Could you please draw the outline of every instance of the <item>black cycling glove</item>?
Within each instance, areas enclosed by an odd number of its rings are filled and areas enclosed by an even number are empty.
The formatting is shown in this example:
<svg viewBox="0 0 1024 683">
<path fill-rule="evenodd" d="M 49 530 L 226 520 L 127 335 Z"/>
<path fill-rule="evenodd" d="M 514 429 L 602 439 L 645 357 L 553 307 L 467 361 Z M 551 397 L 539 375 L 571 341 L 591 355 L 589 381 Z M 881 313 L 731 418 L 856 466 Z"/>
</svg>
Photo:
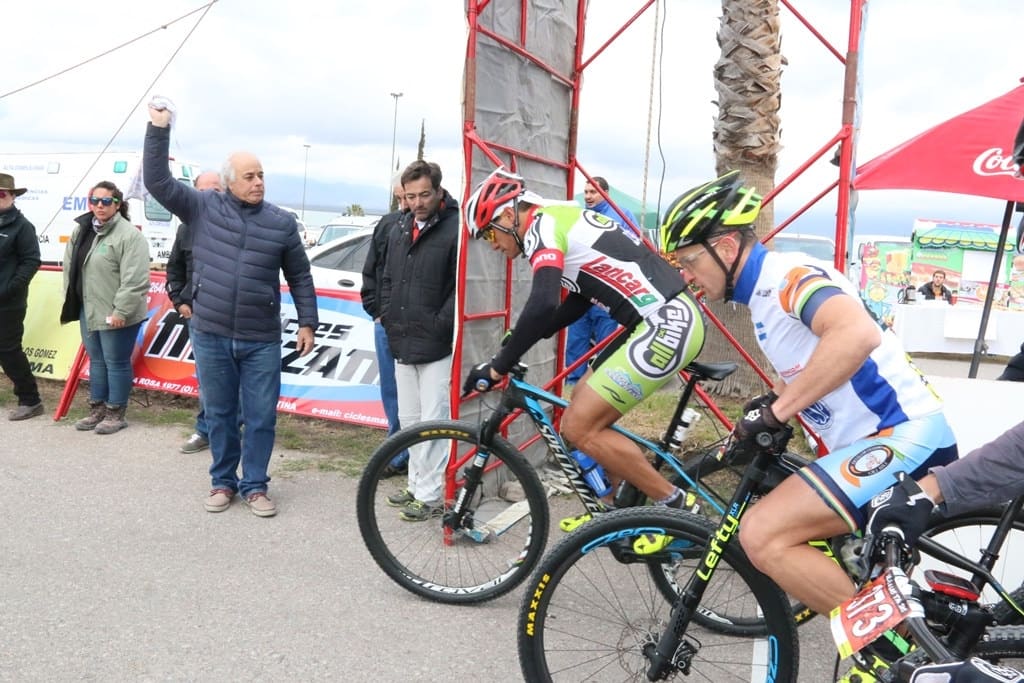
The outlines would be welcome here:
<svg viewBox="0 0 1024 683">
<path fill-rule="evenodd" d="M 742 411 L 744 415 L 754 409 L 771 405 L 778 397 L 773 390 L 766 393 L 752 398 L 743 406 Z"/>
<path fill-rule="evenodd" d="M 894 526 L 901 532 L 904 542 L 908 548 L 913 548 L 921 534 L 928 528 L 930 516 L 935 506 L 933 502 L 914 480 L 904 472 L 897 472 L 896 476 L 898 484 L 876 495 L 869 504 L 870 511 L 866 532 L 876 537 L 886 526 Z"/>
<path fill-rule="evenodd" d="M 472 367 L 465 380 L 462 388 L 464 396 L 474 391 L 484 393 L 490 390 L 498 381 L 494 380 L 491 375 L 492 367 L 490 362 L 480 363 Z"/>
<path fill-rule="evenodd" d="M 771 400 L 745 411 L 734 427 L 733 434 L 733 447 L 737 453 L 744 453 L 769 450 L 773 452 L 782 452 L 792 432 L 791 428 L 786 424 L 778 420 L 771 409 L 771 403 L 777 398 L 771 393 Z"/>
</svg>

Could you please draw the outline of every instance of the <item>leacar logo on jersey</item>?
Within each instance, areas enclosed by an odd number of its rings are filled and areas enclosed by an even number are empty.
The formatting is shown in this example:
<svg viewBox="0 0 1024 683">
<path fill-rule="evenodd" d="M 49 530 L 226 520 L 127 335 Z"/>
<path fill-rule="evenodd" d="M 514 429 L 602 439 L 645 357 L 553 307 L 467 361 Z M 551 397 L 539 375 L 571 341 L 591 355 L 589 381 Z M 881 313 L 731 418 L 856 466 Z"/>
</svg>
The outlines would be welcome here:
<svg viewBox="0 0 1024 683">
<path fill-rule="evenodd" d="M 637 309 L 658 302 L 658 297 L 647 287 L 646 283 L 640 280 L 631 271 L 611 263 L 605 256 L 601 256 L 581 266 L 580 270 L 587 273 L 608 284 L 630 300 Z"/>
</svg>

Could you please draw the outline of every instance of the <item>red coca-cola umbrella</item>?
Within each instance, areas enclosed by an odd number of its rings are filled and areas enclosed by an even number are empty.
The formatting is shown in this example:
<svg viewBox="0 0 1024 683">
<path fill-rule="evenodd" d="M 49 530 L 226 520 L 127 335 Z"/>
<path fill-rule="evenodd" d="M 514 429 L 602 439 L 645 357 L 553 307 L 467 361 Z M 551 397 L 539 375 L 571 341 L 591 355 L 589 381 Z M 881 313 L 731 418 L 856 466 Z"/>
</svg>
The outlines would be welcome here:
<svg viewBox="0 0 1024 683">
<path fill-rule="evenodd" d="M 1020 85 L 1008 93 L 935 126 L 857 168 L 853 184 L 855 189 L 910 189 L 939 191 L 1003 199 L 1007 201 L 996 253 L 1002 254 L 1011 221 L 1015 202 L 1024 202 L 1024 181 L 1019 177 L 1018 165 L 1024 158 L 1024 85 Z M 987 349 L 984 340 L 1001 260 L 997 257 L 994 262 L 968 377 L 976 377 L 981 354 Z M 1024 235 L 1023 220 L 1018 234 Z M 1023 246 L 1018 236 L 1018 249 Z"/>
<path fill-rule="evenodd" d="M 857 169 L 854 181 L 855 189 L 909 189 L 941 191 L 1024 202 L 1024 181 L 1016 177 L 1017 166 L 1013 160 L 1013 143 L 1024 112 L 1024 84 L 1007 93 L 931 128 L 864 164 Z"/>
</svg>

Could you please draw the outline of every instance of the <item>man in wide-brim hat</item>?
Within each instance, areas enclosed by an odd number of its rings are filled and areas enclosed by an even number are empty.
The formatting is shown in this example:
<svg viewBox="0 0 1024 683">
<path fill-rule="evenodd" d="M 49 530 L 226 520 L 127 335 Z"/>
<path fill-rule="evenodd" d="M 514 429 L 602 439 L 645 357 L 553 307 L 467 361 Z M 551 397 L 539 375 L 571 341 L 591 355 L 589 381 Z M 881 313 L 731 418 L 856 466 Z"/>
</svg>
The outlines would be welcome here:
<svg viewBox="0 0 1024 683">
<path fill-rule="evenodd" d="M 22 420 L 41 415 L 43 408 L 36 381 L 22 346 L 29 284 L 41 264 L 39 247 L 34 226 L 14 205 L 15 198 L 24 194 L 27 188 L 18 188 L 13 177 L 0 172 L 0 366 L 13 383 L 18 405 L 8 416 L 10 420 Z"/>
<path fill-rule="evenodd" d="M 8 174 L 0 173 L 0 191 L 12 192 L 15 198 L 28 192 L 26 188 L 17 188 L 13 176 Z"/>
</svg>

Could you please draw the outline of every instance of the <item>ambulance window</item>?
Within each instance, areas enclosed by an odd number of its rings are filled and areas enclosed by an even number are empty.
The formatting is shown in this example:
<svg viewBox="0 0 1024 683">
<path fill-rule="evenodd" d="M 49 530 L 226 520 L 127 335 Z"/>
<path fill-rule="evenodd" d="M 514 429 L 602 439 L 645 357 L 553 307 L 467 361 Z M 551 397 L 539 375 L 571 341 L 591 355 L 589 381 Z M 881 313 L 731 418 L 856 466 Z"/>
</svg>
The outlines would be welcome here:
<svg viewBox="0 0 1024 683">
<path fill-rule="evenodd" d="M 153 221 L 171 221 L 171 213 L 151 196 L 147 196 L 145 202 L 144 208 L 146 219 Z"/>
</svg>

